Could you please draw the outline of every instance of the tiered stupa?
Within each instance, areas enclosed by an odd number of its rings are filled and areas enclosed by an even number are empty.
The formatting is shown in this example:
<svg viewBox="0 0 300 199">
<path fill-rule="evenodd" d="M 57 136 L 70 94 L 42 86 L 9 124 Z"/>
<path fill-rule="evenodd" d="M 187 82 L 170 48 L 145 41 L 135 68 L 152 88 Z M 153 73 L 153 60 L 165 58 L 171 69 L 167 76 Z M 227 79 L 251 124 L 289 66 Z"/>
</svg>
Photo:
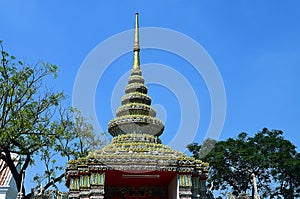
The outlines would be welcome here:
<svg viewBox="0 0 300 199">
<path fill-rule="evenodd" d="M 73 199 L 78 198 L 86 199 L 90 198 L 121 199 L 173 199 L 182 198 L 186 199 L 197 198 L 206 199 L 206 183 L 208 171 L 208 164 L 188 156 L 185 153 L 174 150 L 167 146 L 163 145 L 159 137 L 163 133 L 164 127 L 163 122 L 156 117 L 156 112 L 151 105 L 151 99 L 147 94 L 147 88 L 144 83 L 144 79 L 140 67 L 139 51 L 140 53 L 139 40 L 138 15 L 136 13 L 134 43 L 134 61 L 130 76 L 125 90 L 125 94 L 122 98 L 121 106 L 116 110 L 116 118 L 111 120 L 108 125 L 108 131 L 113 137 L 110 144 L 99 150 L 90 152 L 87 157 L 74 160 L 68 162 L 66 173 L 67 185 L 70 191 L 69 198 Z"/>
</svg>

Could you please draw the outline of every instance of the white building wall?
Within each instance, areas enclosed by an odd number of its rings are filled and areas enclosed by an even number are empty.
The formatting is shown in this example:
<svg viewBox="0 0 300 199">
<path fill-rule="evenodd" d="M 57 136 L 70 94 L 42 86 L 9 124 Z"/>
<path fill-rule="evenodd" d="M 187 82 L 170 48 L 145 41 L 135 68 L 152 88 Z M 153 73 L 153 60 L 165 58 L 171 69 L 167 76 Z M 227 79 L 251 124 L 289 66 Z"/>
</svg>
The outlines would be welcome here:
<svg viewBox="0 0 300 199">
<path fill-rule="evenodd" d="M 7 181 L 6 180 L 5 185 L 1 185 L 0 188 L 0 199 L 16 199 L 17 193 L 17 189 L 15 181 L 12 176 L 11 173 L 9 176 L 8 174 Z"/>
<path fill-rule="evenodd" d="M 0 199 L 6 199 L 7 191 L 8 193 L 9 186 L 0 186 Z"/>
<path fill-rule="evenodd" d="M 13 189 L 9 186 L 0 186 L 0 199 L 16 199 L 17 194 L 16 190 Z"/>
</svg>

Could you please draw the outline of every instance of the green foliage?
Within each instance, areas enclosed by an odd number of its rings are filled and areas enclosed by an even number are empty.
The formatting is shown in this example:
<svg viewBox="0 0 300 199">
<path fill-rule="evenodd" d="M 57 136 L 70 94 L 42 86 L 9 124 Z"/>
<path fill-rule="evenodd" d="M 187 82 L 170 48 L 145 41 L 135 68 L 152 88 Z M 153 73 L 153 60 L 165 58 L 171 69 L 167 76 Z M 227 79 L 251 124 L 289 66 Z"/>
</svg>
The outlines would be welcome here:
<svg viewBox="0 0 300 199">
<path fill-rule="evenodd" d="M 42 148 L 51 144 L 50 136 L 55 134 L 54 133 L 51 128 L 52 121 L 54 118 L 58 104 L 65 98 L 62 92 L 56 92 L 42 87 L 42 80 L 51 74 L 56 75 L 56 67 L 51 64 L 40 62 L 33 67 L 16 60 L 15 56 L 11 56 L 6 52 L 5 52 L 1 43 L 0 79 L 0 80 L 0 127 L 1 131 L 0 138 L 0 147 L 1 157 L 8 165 L 19 188 L 21 184 L 21 173 L 26 170 L 29 165 L 34 163 L 32 155 L 37 153 Z M 20 171 L 16 168 L 12 154 L 16 154 L 18 157 L 22 166 Z"/>
<path fill-rule="evenodd" d="M 34 181 L 38 184 L 42 184 L 46 181 L 44 188 L 46 189 L 52 186 L 56 187 L 56 182 L 60 182 L 63 180 L 65 168 L 66 164 L 69 160 L 87 156 L 89 151 L 99 149 L 105 145 L 106 141 L 106 135 L 103 133 L 97 136 L 94 131 L 93 126 L 86 121 L 86 120 L 81 114 L 79 110 L 72 108 L 68 110 L 64 109 L 59 109 L 59 114 L 61 119 L 59 123 L 55 122 L 52 125 L 53 132 L 56 132 L 54 136 L 50 136 L 51 142 L 50 140 L 51 146 L 50 144 L 40 150 L 38 155 L 45 166 L 45 172 L 42 174 L 38 174 L 34 177 Z M 61 159 L 65 159 L 63 167 L 57 160 L 58 158 L 61 162 Z"/>
<path fill-rule="evenodd" d="M 79 152 L 78 154 L 80 157 L 87 156 L 89 151 L 92 151 L 98 149 L 106 144 L 107 140 L 105 139 L 107 135 L 103 132 L 98 135 L 97 136 L 94 132 L 93 126 L 87 122 L 86 118 L 83 117 L 78 109 L 72 108 L 71 110 L 73 114 L 75 121 L 75 122 L 72 127 L 73 129 L 74 134 L 79 141 L 79 142 L 73 144 L 73 150 L 74 148 Z M 76 159 L 79 157 L 75 157 Z"/>
<path fill-rule="evenodd" d="M 296 152 L 296 147 L 282 136 L 283 132 L 279 130 L 274 130 L 270 131 L 265 128 L 252 137 L 250 137 L 244 132 L 239 134 L 236 139 L 230 138 L 224 141 L 216 142 L 215 146 L 206 156 L 202 157 L 202 160 L 210 163 L 211 168 L 209 181 L 213 181 L 216 190 L 231 190 L 234 195 L 252 189 L 250 181 L 250 176 L 253 172 L 257 178 L 257 184 L 260 195 L 264 198 L 268 197 L 273 198 L 293 198 L 300 197 L 300 154 Z M 194 154 L 194 157 L 199 158 L 199 151 L 204 150 L 196 143 L 188 145 L 188 149 Z M 207 142 L 213 143 L 209 139 Z"/>
<path fill-rule="evenodd" d="M 65 99 L 64 94 L 47 88 L 44 83 L 44 79 L 56 78 L 57 74 L 57 66 L 49 63 L 39 62 L 32 67 L 5 52 L 1 40 L 0 43 L 1 52 L 0 69 L 0 158 L 5 161 L 7 165 L 10 169 L 19 190 L 21 186 L 22 173 L 31 165 L 35 165 L 35 157 L 39 157 L 45 165 L 45 173 L 35 176 L 33 179 L 40 183 L 44 182 L 46 188 L 53 186 L 64 178 L 64 172 L 63 167 L 69 159 L 79 157 L 87 154 L 87 151 L 96 147 L 96 142 L 98 147 L 102 146 L 99 138 L 93 139 L 95 135 L 92 126 L 81 116 L 79 111 L 76 110 L 75 121 L 72 116 L 75 111 L 68 107 L 63 107 L 63 103 Z M 17 169 L 15 156 L 16 156 L 22 169 Z M 57 160 L 65 157 L 65 161 L 62 164 Z"/>
</svg>

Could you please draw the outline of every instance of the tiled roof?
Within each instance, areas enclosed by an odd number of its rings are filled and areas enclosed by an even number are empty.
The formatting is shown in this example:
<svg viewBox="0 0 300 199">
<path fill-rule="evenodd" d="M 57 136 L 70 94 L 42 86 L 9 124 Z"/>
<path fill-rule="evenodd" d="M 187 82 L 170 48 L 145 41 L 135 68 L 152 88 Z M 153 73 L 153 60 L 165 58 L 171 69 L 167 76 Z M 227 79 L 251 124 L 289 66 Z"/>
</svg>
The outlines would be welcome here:
<svg viewBox="0 0 300 199">
<path fill-rule="evenodd" d="M 12 178 L 12 174 L 9 168 L 5 162 L 1 158 L 0 161 L 0 186 L 8 186 L 10 183 Z M 14 161 L 15 165 L 17 165 L 18 164 L 19 156 L 16 154 L 11 153 L 11 156 Z"/>
<path fill-rule="evenodd" d="M 9 185 L 9 184 L 11 180 L 12 176 L 11 172 L 9 168 L 4 161 L 0 159 L 0 186 L 2 186 Z"/>
</svg>

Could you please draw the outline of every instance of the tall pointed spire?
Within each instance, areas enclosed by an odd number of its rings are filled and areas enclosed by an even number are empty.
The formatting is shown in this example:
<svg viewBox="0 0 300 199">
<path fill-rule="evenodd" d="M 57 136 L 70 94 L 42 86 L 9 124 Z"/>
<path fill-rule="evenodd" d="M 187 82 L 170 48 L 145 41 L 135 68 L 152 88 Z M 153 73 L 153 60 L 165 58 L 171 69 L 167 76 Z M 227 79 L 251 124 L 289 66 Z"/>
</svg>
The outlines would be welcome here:
<svg viewBox="0 0 300 199">
<path fill-rule="evenodd" d="M 140 49 L 139 44 L 138 16 L 136 12 L 135 22 L 134 43 L 134 61 L 130 76 L 128 80 L 128 84 L 125 89 L 125 95 L 122 97 L 121 106 L 119 106 L 116 112 L 116 117 L 110 121 L 108 125 L 108 129 L 109 133 L 113 136 L 117 136 L 123 134 L 146 134 L 151 135 L 158 136 L 162 134 L 164 129 L 164 125 L 162 121 L 156 118 L 156 112 L 151 105 L 151 98 L 147 94 L 148 90 L 144 83 L 144 79 L 140 67 L 139 53 Z"/>
<path fill-rule="evenodd" d="M 135 23 L 134 40 L 134 50 L 133 48 L 134 54 L 134 58 L 133 69 L 135 70 L 139 70 L 140 68 L 140 62 L 139 53 L 140 49 L 139 42 L 139 30 L 138 17 L 138 13 L 136 13 L 135 18 Z"/>
</svg>

